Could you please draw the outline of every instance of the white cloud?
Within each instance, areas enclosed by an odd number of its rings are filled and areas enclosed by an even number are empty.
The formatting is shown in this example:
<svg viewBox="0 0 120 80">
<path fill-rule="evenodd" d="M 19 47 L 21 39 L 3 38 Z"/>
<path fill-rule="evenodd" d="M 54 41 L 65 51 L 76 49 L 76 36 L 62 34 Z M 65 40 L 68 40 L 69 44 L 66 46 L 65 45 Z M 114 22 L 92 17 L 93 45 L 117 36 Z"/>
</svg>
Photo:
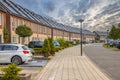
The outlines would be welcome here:
<svg viewBox="0 0 120 80">
<path fill-rule="evenodd" d="M 120 4 L 117 5 L 112 5 L 115 3 L 120 3 L 120 0 L 28 0 L 30 1 L 26 0 L 13 0 L 19 3 L 19 1 L 21 5 L 23 5 L 28 8 L 33 10 L 34 11 L 38 13 L 44 13 L 49 16 L 53 17 L 58 21 L 63 23 L 64 24 L 75 26 L 79 27 L 79 23 L 75 21 L 75 20 L 81 16 L 81 14 L 85 16 L 85 28 L 93 31 L 94 30 L 103 30 L 107 29 L 108 25 L 109 26 L 116 21 L 118 21 L 120 20 L 119 15 L 120 17 L 120 10 L 119 5 L 120 5 Z M 116 7 L 118 6 L 119 6 L 119 7 Z M 112 8 L 113 6 L 113 10 Z M 25 3 L 27 4 L 24 4 Z M 108 6 L 110 7 L 107 7 Z M 115 7 L 117 8 L 114 8 Z M 118 9 L 118 12 L 117 10 Z M 76 17 L 77 16 L 79 17 Z M 114 17 L 115 16 L 117 17 Z"/>
</svg>

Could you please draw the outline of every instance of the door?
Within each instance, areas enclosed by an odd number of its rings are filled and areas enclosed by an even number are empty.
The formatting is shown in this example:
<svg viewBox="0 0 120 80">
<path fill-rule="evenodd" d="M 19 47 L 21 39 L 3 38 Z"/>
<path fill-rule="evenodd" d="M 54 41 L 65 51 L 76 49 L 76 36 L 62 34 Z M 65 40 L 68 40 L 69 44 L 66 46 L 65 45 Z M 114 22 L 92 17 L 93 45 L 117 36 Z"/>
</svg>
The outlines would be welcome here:
<svg viewBox="0 0 120 80">
<path fill-rule="evenodd" d="M 13 45 L 4 45 L 2 52 L 0 56 L 2 56 L 1 59 L 2 63 L 10 63 L 11 61 L 11 59 L 14 54 L 15 52 L 16 54 L 16 50 L 13 49 L 15 49 Z"/>
<path fill-rule="evenodd" d="M 0 34 L 0 43 L 2 43 L 2 36 Z"/>
</svg>

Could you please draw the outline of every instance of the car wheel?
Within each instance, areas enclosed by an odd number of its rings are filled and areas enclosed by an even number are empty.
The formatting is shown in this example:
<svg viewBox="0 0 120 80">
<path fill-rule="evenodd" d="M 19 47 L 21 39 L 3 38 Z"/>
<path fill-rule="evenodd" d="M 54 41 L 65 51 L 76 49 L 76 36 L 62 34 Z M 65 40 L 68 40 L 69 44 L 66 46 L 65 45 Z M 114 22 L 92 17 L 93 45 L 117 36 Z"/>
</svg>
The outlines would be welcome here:
<svg viewBox="0 0 120 80">
<path fill-rule="evenodd" d="M 14 56 L 11 60 L 11 62 L 17 65 L 18 65 L 22 63 L 22 61 L 21 57 L 18 56 Z"/>
</svg>

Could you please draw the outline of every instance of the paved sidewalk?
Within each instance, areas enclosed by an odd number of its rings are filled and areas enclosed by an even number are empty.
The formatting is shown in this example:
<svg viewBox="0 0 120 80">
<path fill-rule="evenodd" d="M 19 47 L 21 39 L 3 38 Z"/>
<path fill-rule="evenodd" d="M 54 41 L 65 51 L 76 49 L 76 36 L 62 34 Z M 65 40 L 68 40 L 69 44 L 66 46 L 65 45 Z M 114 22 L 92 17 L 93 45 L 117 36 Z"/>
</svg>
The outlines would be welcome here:
<svg viewBox="0 0 120 80">
<path fill-rule="evenodd" d="M 68 48 L 56 54 L 55 57 L 52 58 L 40 73 L 38 75 L 37 74 L 33 80 L 111 80 L 108 76 L 101 72 L 85 55 L 84 54 L 81 58 L 80 53 L 80 49 L 79 47 L 81 46 L 76 46 L 74 47 Z"/>
</svg>

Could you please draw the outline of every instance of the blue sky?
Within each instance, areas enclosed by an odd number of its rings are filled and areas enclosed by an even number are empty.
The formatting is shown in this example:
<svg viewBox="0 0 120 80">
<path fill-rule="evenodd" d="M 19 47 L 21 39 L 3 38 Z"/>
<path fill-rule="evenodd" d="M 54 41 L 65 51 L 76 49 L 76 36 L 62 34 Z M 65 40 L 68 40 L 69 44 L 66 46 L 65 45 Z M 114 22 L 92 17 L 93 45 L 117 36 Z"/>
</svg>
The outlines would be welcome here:
<svg viewBox="0 0 120 80">
<path fill-rule="evenodd" d="M 85 19 L 84 24 L 84 28 L 87 29 L 92 30 L 90 31 L 97 30 L 104 30 L 110 29 L 111 25 L 114 24 L 116 25 L 120 20 L 119 15 L 120 17 L 120 11 L 119 13 L 120 7 L 120 0 L 12 0 L 16 3 L 22 5 L 22 6 L 31 10 L 39 14 L 44 14 L 54 18 L 55 19 L 59 22 L 69 25 L 77 27 L 79 27 L 79 23 L 77 22 L 76 22 L 81 16 Z"/>
</svg>

